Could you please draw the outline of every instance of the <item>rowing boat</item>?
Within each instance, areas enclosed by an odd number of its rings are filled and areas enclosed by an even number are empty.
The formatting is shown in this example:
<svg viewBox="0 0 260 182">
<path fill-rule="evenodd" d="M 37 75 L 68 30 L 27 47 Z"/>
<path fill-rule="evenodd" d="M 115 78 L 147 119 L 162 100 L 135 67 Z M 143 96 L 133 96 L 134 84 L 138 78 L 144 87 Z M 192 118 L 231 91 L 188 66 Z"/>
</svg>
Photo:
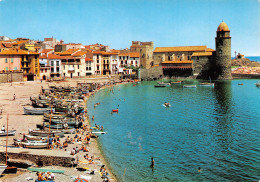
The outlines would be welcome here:
<svg viewBox="0 0 260 182">
<path fill-rule="evenodd" d="M 34 108 L 24 107 L 24 114 L 27 115 L 44 115 L 42 114 L 47 113 L 51 110 L 48 108 Z"/>
<path fill-rule="evenodd" d="M 8 132 L 8 136 L 12 136 L 15 135 L 16 131 L 17 130 L 11 130 L 9 131 Z M 7 131 L 0 131 L 0 137 L 3 136 L 7 136 Z"/>
</svg>

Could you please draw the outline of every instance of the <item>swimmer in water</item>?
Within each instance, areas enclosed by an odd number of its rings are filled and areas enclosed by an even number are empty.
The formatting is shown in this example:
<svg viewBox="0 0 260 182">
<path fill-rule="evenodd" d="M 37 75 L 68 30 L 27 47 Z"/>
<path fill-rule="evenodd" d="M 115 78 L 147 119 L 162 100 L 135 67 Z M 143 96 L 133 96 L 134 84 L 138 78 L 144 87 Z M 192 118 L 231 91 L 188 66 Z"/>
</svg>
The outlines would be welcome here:
<svg viewBox="0 0 260 182">
<path fill-rule="evenodd" d="M 154 168 L 154 162 L 155 164 L 153 157 L 151 157 L 151 163 L 150 167 L 153 168 Z"/>
<path fill-rule="evenodd" d="M 203 171 L 202 170 L 199 166 L 198 168 L 198 171 L 199 173 Z"/>
</svg>

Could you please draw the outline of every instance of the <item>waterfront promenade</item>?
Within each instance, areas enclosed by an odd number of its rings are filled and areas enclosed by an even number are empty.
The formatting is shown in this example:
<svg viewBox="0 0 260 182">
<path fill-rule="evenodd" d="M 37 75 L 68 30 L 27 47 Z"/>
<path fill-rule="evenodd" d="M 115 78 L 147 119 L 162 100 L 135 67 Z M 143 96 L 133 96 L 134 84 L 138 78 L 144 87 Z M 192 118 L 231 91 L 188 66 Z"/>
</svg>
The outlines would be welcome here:
<svg viewBox="0 0 260 182">
<path fill-rule="evenodd" d="M 8 83 L 0 84 L 0 108 L 2 111 L 0 122 L 0 126 L 6 125 L 7 115 L 9 115 L 9 129 L 16 129 L 16 135 L 8 137 L 8 152 L 17 155 L 31 155 L 34 157 L 41 156 L 42 158 L 59 157 L 67 158 L 69 160 L 73 158 L 78 162 L 78 167 L 82 167 L 87 168 L 91 171 L 95 170 L 95 175 L 90 175 L 84 172 L 77 171 L 75 168 L 60 166 L 45 166 L 45 168 L 62 169 L 66 172 L 63 174 L 56 174 L 56 181 L 72 181 L 72 176 L 76 177 L 80 175 L 92 177 L 90 181 L 103 181 L 98 171 L 103 164 L 108 171 L 110 179 L 114 179 L 113 181 L 116 181 L 112 174 L 109 170 L 100 150 L 98 142 L 96 139 L 91 139 L 89 144 L 87 146 L 89 156 L 94 156 L 94 164 L 88 164 L 84 158 L 85 152 L 81 151 L 74 156 L 70 155 L 71 150 L 76 147 L 81 148 L 82 144 L 80 143 L 69 144 L 66 149 L 54 149 L 50 150 L 44 149 L 36 149 L 14 148 L 13 145 L 13 138 L 22 138 L 23 133 L 28 133 L 28 129 L 35 129 L 37 124 L 42 124 L 43 116 L 28 115 L 24 115 L 23 111 L 23 107 L 30 104 L 30 97 L 37 97 L 40 92 L 41 87 L 48 88 L 48 85 L 76 86 L 78 82 L 101 82 L 105 83 L 110 80 L 106 77 L 96 79 L 94 78 L 85 79 L 72 79 L 61 82 L 43 82 L 37 81 Z M 36 172 L 31 173 L 26 170 L 18 170 L 17 175 L 5 175 L 0 178 L 1 181 L 25 181 L 26 177 L 31 177 L 36 180 Z M 4 154 L 6 147 L 6 137 L 0 137 L 0 152 Z M 65 135 L 73 138 L 75 134 Z M 65 142 L 65 138 L 61 138 L 61 143 Z M 85 97 L 85 102 L 87 101 L 88 97 Z M 84 137 L 84 135 L 78 134 L 79 136 Z M 89 125 L 88 120 L 85 124 Z M 106 137 L 106 135 L 102 135 L 101 137 Z M 1 161 L 1 163 L 5 163 L 5 161 Z"/>
</svg>

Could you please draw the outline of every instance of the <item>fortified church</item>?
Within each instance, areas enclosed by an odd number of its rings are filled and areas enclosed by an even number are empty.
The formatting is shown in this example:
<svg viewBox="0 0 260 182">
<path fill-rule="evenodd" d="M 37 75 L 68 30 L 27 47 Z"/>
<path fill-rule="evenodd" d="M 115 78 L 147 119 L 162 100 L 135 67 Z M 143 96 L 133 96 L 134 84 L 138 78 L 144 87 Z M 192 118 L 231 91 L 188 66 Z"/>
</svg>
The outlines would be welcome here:
<svg viewBox="0 0 260 182">
<path fill-rule="evenodd" d="M 199 79 L 209 79 L 209 77 L 216 80 L 225 80 L 232 79 L 231 72 L 231 43 L 230 30 L 225 22 L 221 22 L 218 27 L 216 32 L 215 45 L 215 50 L 211 49 L 206 46 L 193 46 L 171 47 L 156 47 L 152 55 L 147 55 L 153 58 L 148 64 L 147 60 L 141 61 L 142 66 L 147 69 L 152 68 L 151 70 L 157 67 L 161 67 L 164 76 L 191 77 Z M 140 52 L 143 57 L 147 56 Z"/>
</svg>

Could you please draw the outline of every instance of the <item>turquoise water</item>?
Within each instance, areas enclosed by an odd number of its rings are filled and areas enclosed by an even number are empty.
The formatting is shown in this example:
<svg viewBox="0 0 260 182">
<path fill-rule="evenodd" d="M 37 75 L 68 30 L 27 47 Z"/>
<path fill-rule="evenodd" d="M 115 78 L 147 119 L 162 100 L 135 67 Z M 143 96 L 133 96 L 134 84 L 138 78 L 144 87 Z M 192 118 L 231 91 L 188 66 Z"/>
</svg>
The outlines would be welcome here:
<svg viewBox="0 0 260 182">
<path fill-rule="evenodd" d="M 244 57 L 247 58 L 251 61 L 253 61 L 260 62 L 260 56 L 248 56 Z M 232 57 L 233 60 L 235 57 Z"/>
<path fill-rule="evenodd" d="M 105 155 L 112 168 L 117 176 L 122 180 L 126 168 L 125 177 L 125 181 L 258 181 L 260 178 L 259 174 L 260 168 L 260 141 L 259 137 L 260 131 L 260 89 L 255 86 L 256 80 L 232 80 L 234 81 L 217 82 L 214 88 L 205 87 L 189 88 L 182 88 L 182 85 L 178 84 L 163 88 L 155 88 L 153 85 L 157 82 L 143 82 L 134 86 L 131 84 L 116 86 L 113 94 L 109 89 L 105 89 L 97 93 L 88 100 L 88 109 L 90 117 L 95 114 L 95 120 L 92 125 L 96 124 L 103 125 L 107 134 L 99 137 Z M 153 155 L 155 162 L 155 169 L 150 168 L 150 159 Z M 167 101 L 171 103 L 172 107 L 168 108 L 163 107 L 162 104 Z M 111 114 L 111 110 L 119 107 L 119 114 L 115 113 Z M 197 81 L 190 80 L 188 83 L 198 85 Z M 93 105 L 98 102 L 102 103 L 94 109 Z M 202 168 L 202 172 L 198 173 L 198 167 Z M 245 85 L 237 85 L 242 82 Z"/>
</svg>

